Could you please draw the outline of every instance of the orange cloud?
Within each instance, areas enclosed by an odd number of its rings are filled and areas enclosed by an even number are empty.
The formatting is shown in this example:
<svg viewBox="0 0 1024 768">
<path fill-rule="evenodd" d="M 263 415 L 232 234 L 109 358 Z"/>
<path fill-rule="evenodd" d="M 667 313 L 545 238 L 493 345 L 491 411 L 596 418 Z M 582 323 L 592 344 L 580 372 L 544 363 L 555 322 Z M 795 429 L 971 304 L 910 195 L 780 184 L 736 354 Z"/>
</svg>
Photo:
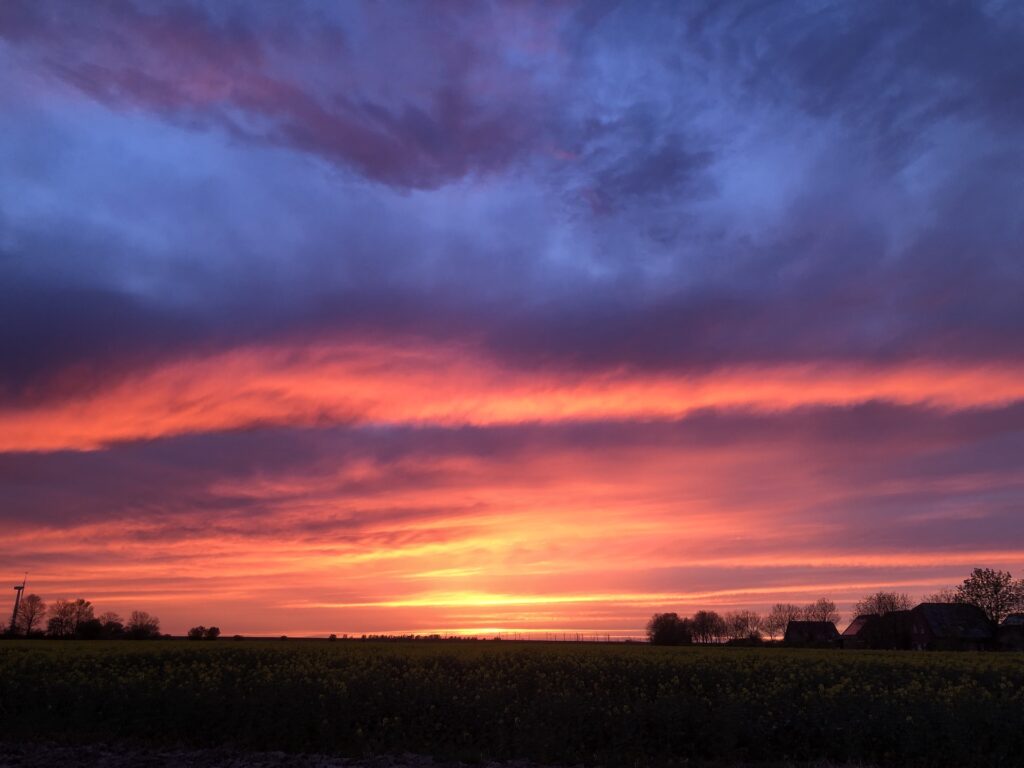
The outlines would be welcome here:
<svg viewBox="0 0 1024 768">
<path fill-rule="evenodd" d="M 829 477 L 833 457 L 799 440 L 779 439 L 768 446 L 742 443 L 719 446 L 674 444 L 535 446 L 515 454 L 423 457 L 384 462 L 362 457 L 353 464 L 255 476 L 252 481 L 219 477 L 193 495 L 218 502 L 168 515 L 129 508 L 110 519 L 49 526 L 37 523 L 14 531 L 4 543 L 33 565 L 33 588 L 50 598 L 87 596 L 103 609 L 147 608 L 160 615 L 168 629 L 179 632 L 196 623 L 217 624 L 230 633 L 288 634 L 400 631 L 638 634 L 651 611 L 764 608 L 776 601 L 805 602 L 827 593 L 848 612 L 850 603 L 877 588 L 896 588 L 917 595 L 955 583 L 979 563 L 1018 570 L 1024 565 L 1022 550 L 996 538 L 970 548 L 916 541 L 930 520 L 889 542 L 857 537 L 872 528 L 849 514 L 859 507 L 857 478 Z M 388 476 L 403 474 L 402 461 L 410 461 L 436 481 L 388 485 Z M 261 500 L 261 511 L 230 507 L 248 495 Z M 345 484 L 352 479 L 381 478 L 386 482 Z M 990 477 L 978 487 L 999 487 Z M 836 515 L 823 511 L 840 503 Z"/>
<path fill-rule="evenodd" d="M 652 419 L 677 418 L 702 408 L 743 408 L 770 411 L 817 405 L 847 405 L 872 400 L 950 408 L 993 406 L 1024 399 L 1024 370 L 1016 366 L 974 366 L 932 363 L 908 363 L 881 368 L 851 365 L 786 365 L 737 367 L 690 375 L 623 370 L 596 372 L 507 369 L 470 346 L 426 347 L 411 341 L 374 344 L 348 342 L 246 347 L 203 357 L 186 357 L 112 380 L 109 385 L 28 405 L 16 405 L 0 410 L 0 451 L 93 450 L 111 442 L 268 425 L 312 426 L 330 424 L 488 425 L 581 420 Z"/>
<path fill-rule="evenodd" d="M 262 346 L 167 362 L 80 392 L 0 410 L 0 460 L 9 499 L 25 509 L 9 522 L 5 544 L 32 572 L 33 588 L 49 598 L 87 596 L 103 609 L 152 608 L 174 632 L 199 622 L 242 633 L 307 633 L 393 631 L 638 633 L 652 610 L 763 608 L 778 600 L 806 601 L 826 593 L 845 605 L 880 587 L 922 593 L 952 584 L 978 564 L 1020 569 L 1024 559 L 993 493 L 1019 494 L 1019 471 L 990 460 L 929 472 L 931 458 L 986 438 L 1000 417 L 979 412 L 1024 399 L 1024 377 L 1018 369 L 911 363 L 883 368 L 844 366 L 749 366 L 688 375 L 621 370 L 595 373 L 508 369 L 473 348 L 327 342 L 298 347 Z M 274 443 L 290 431 L 318 438 L 299 460 L 289 459 L 290 445 Z M 843 408 L 875 400 L 920 407 L 859 412 L 846 421 Z M 151 451 L 141 440 L 191 434 L 188 444 Z M 883 441 L 872 439 L 874 427 L 909 418 Z M 270 425 L 289 427 L 240 433 L 228 443 L 213 433 Z M 817 421 L 816 408 L 839 413 L 836 420 Z M 733 416 L 708 423 L 704 409 Z M 962 423 L 978 433 L 964 438 Z"/>
</svg>

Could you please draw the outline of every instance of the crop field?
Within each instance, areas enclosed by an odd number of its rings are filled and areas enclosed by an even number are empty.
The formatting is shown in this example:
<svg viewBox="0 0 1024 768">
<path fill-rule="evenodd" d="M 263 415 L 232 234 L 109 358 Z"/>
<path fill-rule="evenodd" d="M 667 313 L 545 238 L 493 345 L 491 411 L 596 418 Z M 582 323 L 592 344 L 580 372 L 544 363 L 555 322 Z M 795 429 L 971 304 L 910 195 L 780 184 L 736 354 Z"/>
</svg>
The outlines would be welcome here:
<svg viewBox="0 0 1024 768">
<path fill-rule="evenodd" d="M 314 751 L 350 755 L 408 752 L 457 759 L 528 758 L 552 763 L 622 765 L 825 760 L 899 766 L 1020 765 L 1024 757 L 1024 655 L 867 652 L 486 642 L 436 643 L 290 641 L 0 642 L 0 739 L 128 740 L 153 744 L 222 745 L 255 750 Z"/>
</svg>

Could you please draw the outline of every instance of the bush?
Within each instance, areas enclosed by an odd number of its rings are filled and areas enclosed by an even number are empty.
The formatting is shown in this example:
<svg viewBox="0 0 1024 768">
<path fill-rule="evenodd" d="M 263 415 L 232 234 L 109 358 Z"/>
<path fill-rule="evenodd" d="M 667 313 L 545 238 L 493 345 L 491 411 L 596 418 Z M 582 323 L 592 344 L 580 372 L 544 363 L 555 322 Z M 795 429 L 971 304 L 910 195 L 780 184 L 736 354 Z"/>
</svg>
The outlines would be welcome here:
<svg viewBox="0 0 1024 768">
<path fill-rule="evenodd" d="M 652 617 L 647 626 L 647 633 L 650 643 L 657 645 L 679 645 L 692 643 L 693 637 L 692 622 L 688 619 L 682 619 L 675 613 L 658 613 Z"/>
</svg>

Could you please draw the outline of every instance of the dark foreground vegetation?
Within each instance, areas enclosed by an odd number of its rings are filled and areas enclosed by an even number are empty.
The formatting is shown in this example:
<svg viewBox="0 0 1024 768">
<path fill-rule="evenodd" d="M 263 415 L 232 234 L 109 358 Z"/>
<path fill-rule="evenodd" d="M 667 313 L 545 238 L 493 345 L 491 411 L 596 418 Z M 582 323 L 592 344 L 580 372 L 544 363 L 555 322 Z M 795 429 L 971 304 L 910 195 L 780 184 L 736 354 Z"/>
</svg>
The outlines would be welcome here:
<svg viewBox="0 0 1024 768">
<path fill-rule="evenodd" d="M 0 739 L 135 740 L 143 743 L 233 747 L 260 750 L 315 751 L 352 755 L 409 752 L 461 759 L 522 757 L 553 763 L 653 764 L 710 761 L 830 760 L 906 766 L 980 766 L 1019 764 L 1024 751 L 1024 657 L 1019 654 L 921 654 L 732 648 L 662 648 L 640 645 L 380 643 L 358 642 L 119 643 L 115 642 L 47 643 L 0 641 Z"/>
</svg>

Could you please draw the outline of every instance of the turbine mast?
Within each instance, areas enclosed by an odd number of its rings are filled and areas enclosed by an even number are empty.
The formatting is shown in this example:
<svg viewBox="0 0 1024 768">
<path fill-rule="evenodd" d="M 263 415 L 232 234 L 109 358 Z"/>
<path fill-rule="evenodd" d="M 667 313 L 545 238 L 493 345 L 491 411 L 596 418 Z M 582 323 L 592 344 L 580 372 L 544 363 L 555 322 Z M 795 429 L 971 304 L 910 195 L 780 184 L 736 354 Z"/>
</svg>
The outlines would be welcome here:
<svg viewBox="0 0 1024 768">
<path fill-rule="evenodd" d="M 18 613 L 21 597 L 27 581 L 27 571 L 21 585 L 15 585 L 13 588 L 16 593 L 10 627 L 11 634 L 15 634 L 17 623 Z"/>
</svg>

